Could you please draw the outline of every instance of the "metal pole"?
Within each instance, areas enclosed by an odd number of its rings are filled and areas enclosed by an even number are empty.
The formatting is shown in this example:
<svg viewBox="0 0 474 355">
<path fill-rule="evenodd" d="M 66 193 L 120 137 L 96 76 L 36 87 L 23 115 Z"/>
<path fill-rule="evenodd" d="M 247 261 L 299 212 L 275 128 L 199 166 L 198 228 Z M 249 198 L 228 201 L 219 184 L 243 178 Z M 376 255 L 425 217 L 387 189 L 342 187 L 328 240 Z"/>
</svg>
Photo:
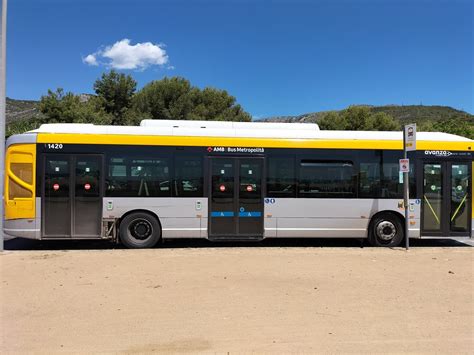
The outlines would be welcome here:
<svg viewBox="0 0 474 355">
<path fill-rule="evenodd" d="M 403 181 L 404 199 L 405 221 L 405 233 L 406 249 L 408 252 L 409 248 L 409 173 L 407 172 L 403 172 Z M 406 129 L 404 126 L 403 137 L 403 159 L 407 159 L 406 133 Z"/>
<path fill-rule="evenodd" d="M 5 168 L 4 170 L 5 162 L 5 136 L 6 114 L 6 42 L 7 8 L 7 0 L 3 0 L 2 3 L 1 24 L 0 29 L 1 42 L 0 65 L 0 168 L 1 173 L 0 176 L 0 194 L 1 198 L 0 209 L 0 251 L 4 251 L 4 235 L 3 231 L 4 209 L 4 184 Z"/>
</svg>

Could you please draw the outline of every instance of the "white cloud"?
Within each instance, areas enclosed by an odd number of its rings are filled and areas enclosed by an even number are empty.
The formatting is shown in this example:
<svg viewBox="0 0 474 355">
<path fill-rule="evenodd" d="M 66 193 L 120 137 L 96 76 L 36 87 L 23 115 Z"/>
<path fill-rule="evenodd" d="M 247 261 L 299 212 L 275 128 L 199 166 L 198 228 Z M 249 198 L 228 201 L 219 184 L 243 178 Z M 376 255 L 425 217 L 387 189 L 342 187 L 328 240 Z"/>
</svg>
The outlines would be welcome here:
<svg viewBox="0 0 474 355">
<path fill-rule="evenodd" d="M 99 65 L 99 64 L 95 55 L 91 54 L 90 54 L 83 58 L 83 62 L 86 64 L 93 66 L 95 66 Z"/>
<path fill-rule="evenodd" d="M 83 62 L 89 65 L 97 65 L 102 64 L 115 69 L 143 70 L 154 65 L 162 66 L 168 63 L 169 59 L 162 45 L 149 42 L 139 43 L 131 45 L 129 39 L 123 39 L 111 45 L 97 51 L 97 52 L 90 54 L 83 59 Z M 99 62 L 98 57 L 102 60 Z"/>
</svg>

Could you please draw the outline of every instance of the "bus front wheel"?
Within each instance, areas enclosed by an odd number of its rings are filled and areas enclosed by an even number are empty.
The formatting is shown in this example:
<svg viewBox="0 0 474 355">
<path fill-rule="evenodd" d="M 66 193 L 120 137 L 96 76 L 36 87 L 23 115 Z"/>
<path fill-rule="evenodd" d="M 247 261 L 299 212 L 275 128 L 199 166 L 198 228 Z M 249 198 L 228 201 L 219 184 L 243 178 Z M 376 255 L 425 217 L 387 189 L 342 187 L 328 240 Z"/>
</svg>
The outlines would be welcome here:
<svg viewBox="0 0 474 355">
<path fill-rule="evenodd" d="M 120 223 L 119 233 L 122 244 L 129 248 L 151 248 L 155 246 L 161 238 L 161 228 L 160 224 L 156 218 L 148 213 L 140 212 L 135 212 L 124 217 Z"/>
<path fill-rule="evenodd" d="M 401 221 L 398 217 L 393 214 L 389 213 L 383 213 L 379 215 L 374 217 L 370 224 L 368 236 L 369 241 L 372 246 L 381 247 L 395 247 L 399 245 L 404 238 L 404 234 L 403 225 Z"/>
</svg>

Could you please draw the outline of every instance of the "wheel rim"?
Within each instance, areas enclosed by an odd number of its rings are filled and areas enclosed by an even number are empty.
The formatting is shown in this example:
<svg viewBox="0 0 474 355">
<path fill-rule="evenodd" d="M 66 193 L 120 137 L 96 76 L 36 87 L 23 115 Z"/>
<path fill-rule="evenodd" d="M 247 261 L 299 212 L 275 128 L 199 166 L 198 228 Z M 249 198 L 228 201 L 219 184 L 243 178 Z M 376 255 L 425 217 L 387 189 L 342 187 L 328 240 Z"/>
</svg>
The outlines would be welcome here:
<svg viewBox="0 0 474 355">
<path fill-rule="evenodd" d="M 377 238 L 379 241 L 385 244 L 391 242 L 394 238 L 397 233 L 397 230 L 395 226 L 392 222 L 388 221 L 382 221 L 376 226 L 375 230 Z"/>
<path fill-rule="evenodd" d="M 153 233 L 153 227 L 151 223 L 147 220 L 142 218 L 138 218 L 140 219 L 136 219 L 131 223 L 130 224 L 128 228 L 128 234 L 133 238 L 140 241 L 143 241 L 149 238 Z"/>
</svg>

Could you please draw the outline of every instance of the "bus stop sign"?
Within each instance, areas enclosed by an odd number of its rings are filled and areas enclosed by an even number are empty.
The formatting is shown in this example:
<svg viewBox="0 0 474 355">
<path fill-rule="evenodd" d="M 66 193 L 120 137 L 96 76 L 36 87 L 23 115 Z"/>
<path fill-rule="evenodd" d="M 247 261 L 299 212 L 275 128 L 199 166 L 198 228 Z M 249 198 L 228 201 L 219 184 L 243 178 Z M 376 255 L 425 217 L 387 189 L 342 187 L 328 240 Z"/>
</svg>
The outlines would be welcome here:
<svg viewBox="0 0 474 355">
<path fill-rule="evenodd" d="M 416 124 L 409 124 L 404 127 L 404 137 L 405 147 L 406 151 L 415 151 L 416 149 Z"/>
</svg>

